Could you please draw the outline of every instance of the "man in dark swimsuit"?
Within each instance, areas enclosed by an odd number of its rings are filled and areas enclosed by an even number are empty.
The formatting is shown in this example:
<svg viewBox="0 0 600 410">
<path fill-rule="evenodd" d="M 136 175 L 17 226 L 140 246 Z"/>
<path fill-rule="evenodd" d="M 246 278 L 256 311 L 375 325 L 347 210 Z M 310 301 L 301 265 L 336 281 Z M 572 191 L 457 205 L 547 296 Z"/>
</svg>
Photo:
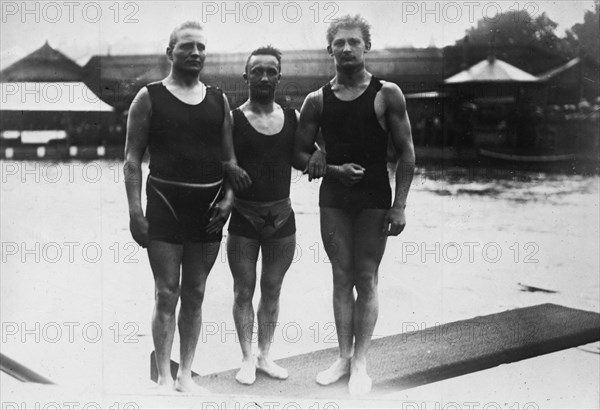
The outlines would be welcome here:
<svg viewBox="0 0 600 410">
<path fill-rule="evenodd" d="M 328 51 L 335 61 L 336 75 L 327 85 L 308 95 L 302 106 L 294 153 L 294 164 L 299 170 L 308 166 L 310 178 L 324 176 L 320 190 L 321 234 L 333 271 L 333 304 L 340 355 L 333 365 L 317 375 L 317 382 L 322 385 L 331 384 L 350 372 L 349 389 L 351 394 L 367 394 L 371 388 L 371 380 L 367 373 L 366 356 L 378 315 L 378 299 L 377 292 L 378 270 L 385 248 L 387 236 L 400 234 L 405 225 L 405 205 L 413 175 L 415 159 L 410 127 L 403 94 L 397 85 L 377 79 L 365 70 L 365 55 L 371 47 L 368 23 L 360 16 L 345 16 L 330 25 L 327 33 Z M 396 190 L 393 205 L 386 163 L 388 138 L 397 152 Z M 311 149 L 319 129 L 323 133 L 328 164 L 324 167 L 309 160 Z"/>
<path fill-rule="evenodd" d="M 232 215 L 228 228 L 229 234 L 227 242 L 228 258 L 234 281 L 234 299 L 233 314 L 243 356 L 241 367 L 235 378 L 241 384 L 254 384 L 257 368 L 274 378 L 287 379 L 288 372 L 269 359 L 269 352 L 279 312 L 279 297 L 283 279 L 292 261 L 295 250 L 295 220 L 290 200 L 291 161 L 293 149 L 293 140 L 296 129 L 298 112 L 292 108 L 283 108 L 274 101 L 276 87 L 281 77 L 281 53 L 275 48 L 268 46 L 253 51 L 247 61 L 243 76 L 249 88 L 249 99 L 233 112 L 233 138 L 236 157 L 240 166 L 249 174 L 253 184 L 249 189 L 236 193 Z M 261 296 L 257 314 L 258 330 L 258 353 L 255 358 L 252 353 L 252 338 L 255 312 L 252 303 L 256 282 L 256 267 L 259 249 L 262 253 Z"/>
<path fill-rule="evenodd" d="M 242 189 L 250 185 L 249 177 L 236 164 L 231 135 L 231 120 L 227 98 L 219 89 L 208 87 L 198 80 L 204 63 L 206 38 L 202 26 L 195 22 L 186 22 L 174 29 L 166 52 L 171 64 L 171 72 L 166 79 L 142 88 L 131 104 L 128 120 L 124 170 L 130 217 L 130 229 L 133 237 L 140 246 L 147 248 L 155 283 L 155 303 L 152 321 L 152 331 L 158 369 L 158 385 L 160 389 L 194 392 L 201 392 L 191 377 L 191 368 L 202 322 L 201 310 L 206 280 L 218 254 L 223 227 L 232 206 L 233 193 L 228 184 L 223 186 L 223 168 L 227 171 L 232 188 Z M 176 324 L 175 317 L 176 306 L 181 296 L 181 305 L 178 319 L 180 338 L 180 367 L 175 381 L 171 376 L 170 358 Z M 147 184 L 147 204 L 145 217 L 141 205 L 141 161 L 147 147 L 150 152 L 150 173 Z"/>
</svg>

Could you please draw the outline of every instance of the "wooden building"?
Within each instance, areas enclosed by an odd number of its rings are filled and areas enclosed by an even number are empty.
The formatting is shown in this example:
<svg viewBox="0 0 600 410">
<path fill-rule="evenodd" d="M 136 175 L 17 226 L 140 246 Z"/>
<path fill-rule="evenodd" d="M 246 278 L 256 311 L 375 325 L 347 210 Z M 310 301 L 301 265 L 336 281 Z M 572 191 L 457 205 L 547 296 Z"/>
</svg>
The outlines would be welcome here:
<svg viewBox="0 0 600 410">
<path fill-rule="evenodd" d="M 70 145 L 102 145 L 108 143 L 115 117 L 113 108 L 97 96 L 83 81 L 83 71 L 79 65 L 57 50 L 53 49 L 47 42 L 38 49 L 0 72 L 0 94 L 2 102 L 0 106 L 0 147 L 42 144 L 51 144 L 66 147 Z"/>
</svg>

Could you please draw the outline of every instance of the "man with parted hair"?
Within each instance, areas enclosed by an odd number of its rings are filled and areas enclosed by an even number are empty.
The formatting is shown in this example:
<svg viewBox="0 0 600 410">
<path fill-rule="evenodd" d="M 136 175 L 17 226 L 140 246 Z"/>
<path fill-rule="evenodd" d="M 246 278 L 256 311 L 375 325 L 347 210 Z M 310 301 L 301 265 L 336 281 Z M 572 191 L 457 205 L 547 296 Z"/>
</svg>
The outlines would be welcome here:
<svg viewBox="0 0 600 410">
<path fill-rule="evenodd" d="M 349 374 L 348 391 L 354 395 L 367 394 L 371 389 L 372 382 L 367 372 L 366 356 L 378 316 L 378 298 L 377 294 L 378 270 L 385 248 L 388 235 L 400 235 L 406 224 L 405 213 L 406 201 L 414 171 L 415 158 L 410 126 L 403 94 L 396 84 L 378 79 L 366 70 L 365 57 L 371 48 L 370 25 L 359 15 L 342 17 L 331 24 L 327 31 L 327 51 L 334 60 L 336 75 L 328 84 L 307 96 L 301 109 L 294 153 L 294 166 L 300 169 L 308 168 L 309 178 L 323 177 L 319 199 L 322 239 L 332 266 L 333 276 L 333 305 L 339 348 L 339 357 L 329 368 L 317 374 L 316 381 L 322 385 L 331 384 Z M 311 161 L 311 149 L 319 130 L 323 135 L 326 151 L 326 163 Z M 387 167 L 388 143 L 393 146 L 396 164 L 395 193 L 393 203 Z"/>
<path fill-rule="evenodd" d="M 171 63 L 171 72 L 165 79 L 148 85 L 140 90 L 131 105 L 128 116 L 124 171 L 130 218 L 130 231 L 137 243 L 147 249 L 155 285 L 155 303 L 152 321 L 152 333 L 156 356 L 159 388 L 187 392 L 203 392 L 191 378 L 191 368 L 202 323 L 202 305 L 207 277 L 217 257 L 222 236 L 222 228 L 229 215 L 233 199 L 233 189 L 242 190 L 251 184 L 248 175 L 237 166 L 232 142 L 230 113 L 227 99 L 220 89 L 204 85 L 199 79 L 206 55 L 206 38 L 204 30 L 198 22 L 188 21 L 175 28 L 170 36 L 166 53 Z M 179 299 L 181 303 L 178 320 L 180 339 L 180 364 L 175 381 L 171 375 L 170 358 L 176 324 L 175 313 Z M 149 175 L 146 185 L 147 203 L 145 216 L 141 204 L 142 171 L 141 164 L 146 147 L 150 153 Z"/>
</svg>

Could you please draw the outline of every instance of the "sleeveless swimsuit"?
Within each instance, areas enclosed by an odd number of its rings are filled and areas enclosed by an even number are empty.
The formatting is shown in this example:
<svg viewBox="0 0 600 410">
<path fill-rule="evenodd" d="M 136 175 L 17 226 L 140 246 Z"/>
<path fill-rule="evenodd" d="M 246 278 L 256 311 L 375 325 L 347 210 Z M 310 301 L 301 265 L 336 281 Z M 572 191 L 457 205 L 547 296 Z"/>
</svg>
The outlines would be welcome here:
<svg viewBox="0 0 600 410">
<path fill-rule="evenodd" d="M 272 135 L 266 135 L 259 132 L 252 126 L 242 111 L 238 109 L 233 111 L 234 124 L 233 137 L 235 152 L 238 163 L 249 175 L 253 182 L 249 189 L 236 195 L 231 218 L 228 229 L 229 233 L 240 236 L 256 239 L 281 238 L 291 235 L 296 232 L 294 215 L 289 197 L 294 136 L 297 124 L 295 110 L 286 108 L 284 112 L 284 124 L 282 129 L 279 133 Z"/>
<path fill-rule="evenodd" d="M 222 232 L 207 234 L 206 229 L 213 206 L 224 196 L 221 157 L 221 130 L 224 118 L 224 108 L 222 90 L 207 86 L 205 97 L 201 103 L 195 105 L 184 103 L 175 96 L 159 81 L 147 85 L 152 105 L 148 144 L 150 156 L 150 173 L 146 186 L 147 199 L 146 216 L 149 222 L 149 239 L 178 244 L 185 242 L 219 242 L 222 237 Z"/>
<path fill-rule="evenodd" d="M 356 211 L 367 209 L 389 209 L 391 205 L 391 191 L 387 167 L 387 157 L 388 135 L 382 128 L 376 116 L 374 105 L 375 98 L 382 85 L 379 80 L 372 76 L 370 83 L 364 92 L 352 101 L 343 101 L 337 98 L 328 84 L 323 87 L 323 107 L 321 129 L 325 142 L 328 164 L 337 165 L 348 163 L 355 163 L 365 168 L 365 172 L 361 181 L 349 187 L 326 174 L 320 187 L 319 206 L 324 207 L 340 208 Z"/>
</svg>

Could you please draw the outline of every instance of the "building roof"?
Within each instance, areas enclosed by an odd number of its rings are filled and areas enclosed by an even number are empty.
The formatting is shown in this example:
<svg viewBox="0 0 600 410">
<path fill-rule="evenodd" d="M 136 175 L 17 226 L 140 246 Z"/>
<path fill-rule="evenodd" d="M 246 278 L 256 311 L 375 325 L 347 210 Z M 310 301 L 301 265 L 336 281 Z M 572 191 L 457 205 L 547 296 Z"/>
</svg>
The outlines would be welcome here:
<svg viewBox="0 0 600 410">
<path fill-rule="evenodd" d="M 462 42 L 459 44 L 445 47 L 443 50 L 446 77 L 450 76 L 487 58 L 491 51 L 495 57 L 512 65 L 533 75 L 538 75 L 552 68 L 563 64 L 569 60 L 566 57 L 534 44 L 497 44 L 491 49 L 489 44 L 466 44 Z"/>
<path fill-rule="evenodd" d="M 95 79 L 115 80 L 133 82 L 149 82 L 164 78 L 169 72 L 170 66 L 169 62 L 164 54 L 151 54 L 149 55 L 120 55 L 94 56 L 87 62 L 83 68 L 84 75 L 86 79 L 97 78 Z"/>
<path fill-rule="evenodd" d="M 81 81 L 82 77 L 82 68 L 75 62 L 57 50 L 51 47 L 47 41 L 41 47 L 28 55 L 7 67 L 0 72 L 0 82 L 39 82 L 66 81 Z"/>
<path fill-rule="evenodd" d="M 566 63 L 543 73 L 538 76 L 541 80 L 549 80 L 579 64 L 582 60 L 578 57 L 572 59 Z"/>
<path fill-rule="evenodd" d="M 117 79 L 131 82 L 142 81 L 147 82 L 162 79 L 168 74 L 170 67 L 169 62 L 164 54 L 156 55 L 127 55 L 93 56 L 83 68 L 86 77 L 95 76 L 104 79 Z M 443 55 L 440 49 L 426 49 L 398 48 L 396 49 L 372 50 L 367 57 L 367 66 L 378 75 L 426 74 L 431 71 L 441 67 Z M 305 50 L 282 50 L 282 73 L 286 76 L 331 76 L 335 74 L 332 58 L 324 48 Z M 205 77 L 224 76 L 242 76 L 249 52 L 238 52 L 236 53 L 211 53 L 207 56 L 202 73 Z M 433 62 L 437 62 L 439 66 L 428 69 Z"/>
<path fill-rule="evenodd" d="M 104 102 L 86 86 L 83 82 L 6 82 L 0 84 L 0 99 L 2 103 L 0 106 L 0 111 L 39 111 L 82 112 L 109 112 L 114 111 L 112 107 Z"/>
<path fill-rule="evenodd" d="M 141 87 L 151 82 L 160 80 L 166 77 L 170 70 L 170 63 L 164 54 L 150 55 L 101 55 L 92 57 L 83 68 L 85 83 L 103 99 L 116 107 L 128 105 Z M 433 91 L 443 79 L 443 54 L 441 49 L 426 49 L 400 48 L 369 51 L 367 58 L 367 68 L 378 77 L 399 83 L 408 92 Z M 331 55 L 323 48 L 307 50 L 282 50 L 282 82 L 279 92 L 285 94 L 305 94 L 323 85 L 336 74 Z M 242 77 L 249 51 L 235 53 L 211 53 L 207 56 L 200 78 L 208 84 L 218 86 L 226 92 L 234 107 L 233 96 L 244 101 L 247 97 L 247 88 Z"/>
<path fill-rule="evenodd" d="M 444 84 L 454 84 L 480 82 L 539 82 L 538 78 L 516 67 L 501 60 L 492 57 L 484 60 L 444 80 Z"/>
</svg>

